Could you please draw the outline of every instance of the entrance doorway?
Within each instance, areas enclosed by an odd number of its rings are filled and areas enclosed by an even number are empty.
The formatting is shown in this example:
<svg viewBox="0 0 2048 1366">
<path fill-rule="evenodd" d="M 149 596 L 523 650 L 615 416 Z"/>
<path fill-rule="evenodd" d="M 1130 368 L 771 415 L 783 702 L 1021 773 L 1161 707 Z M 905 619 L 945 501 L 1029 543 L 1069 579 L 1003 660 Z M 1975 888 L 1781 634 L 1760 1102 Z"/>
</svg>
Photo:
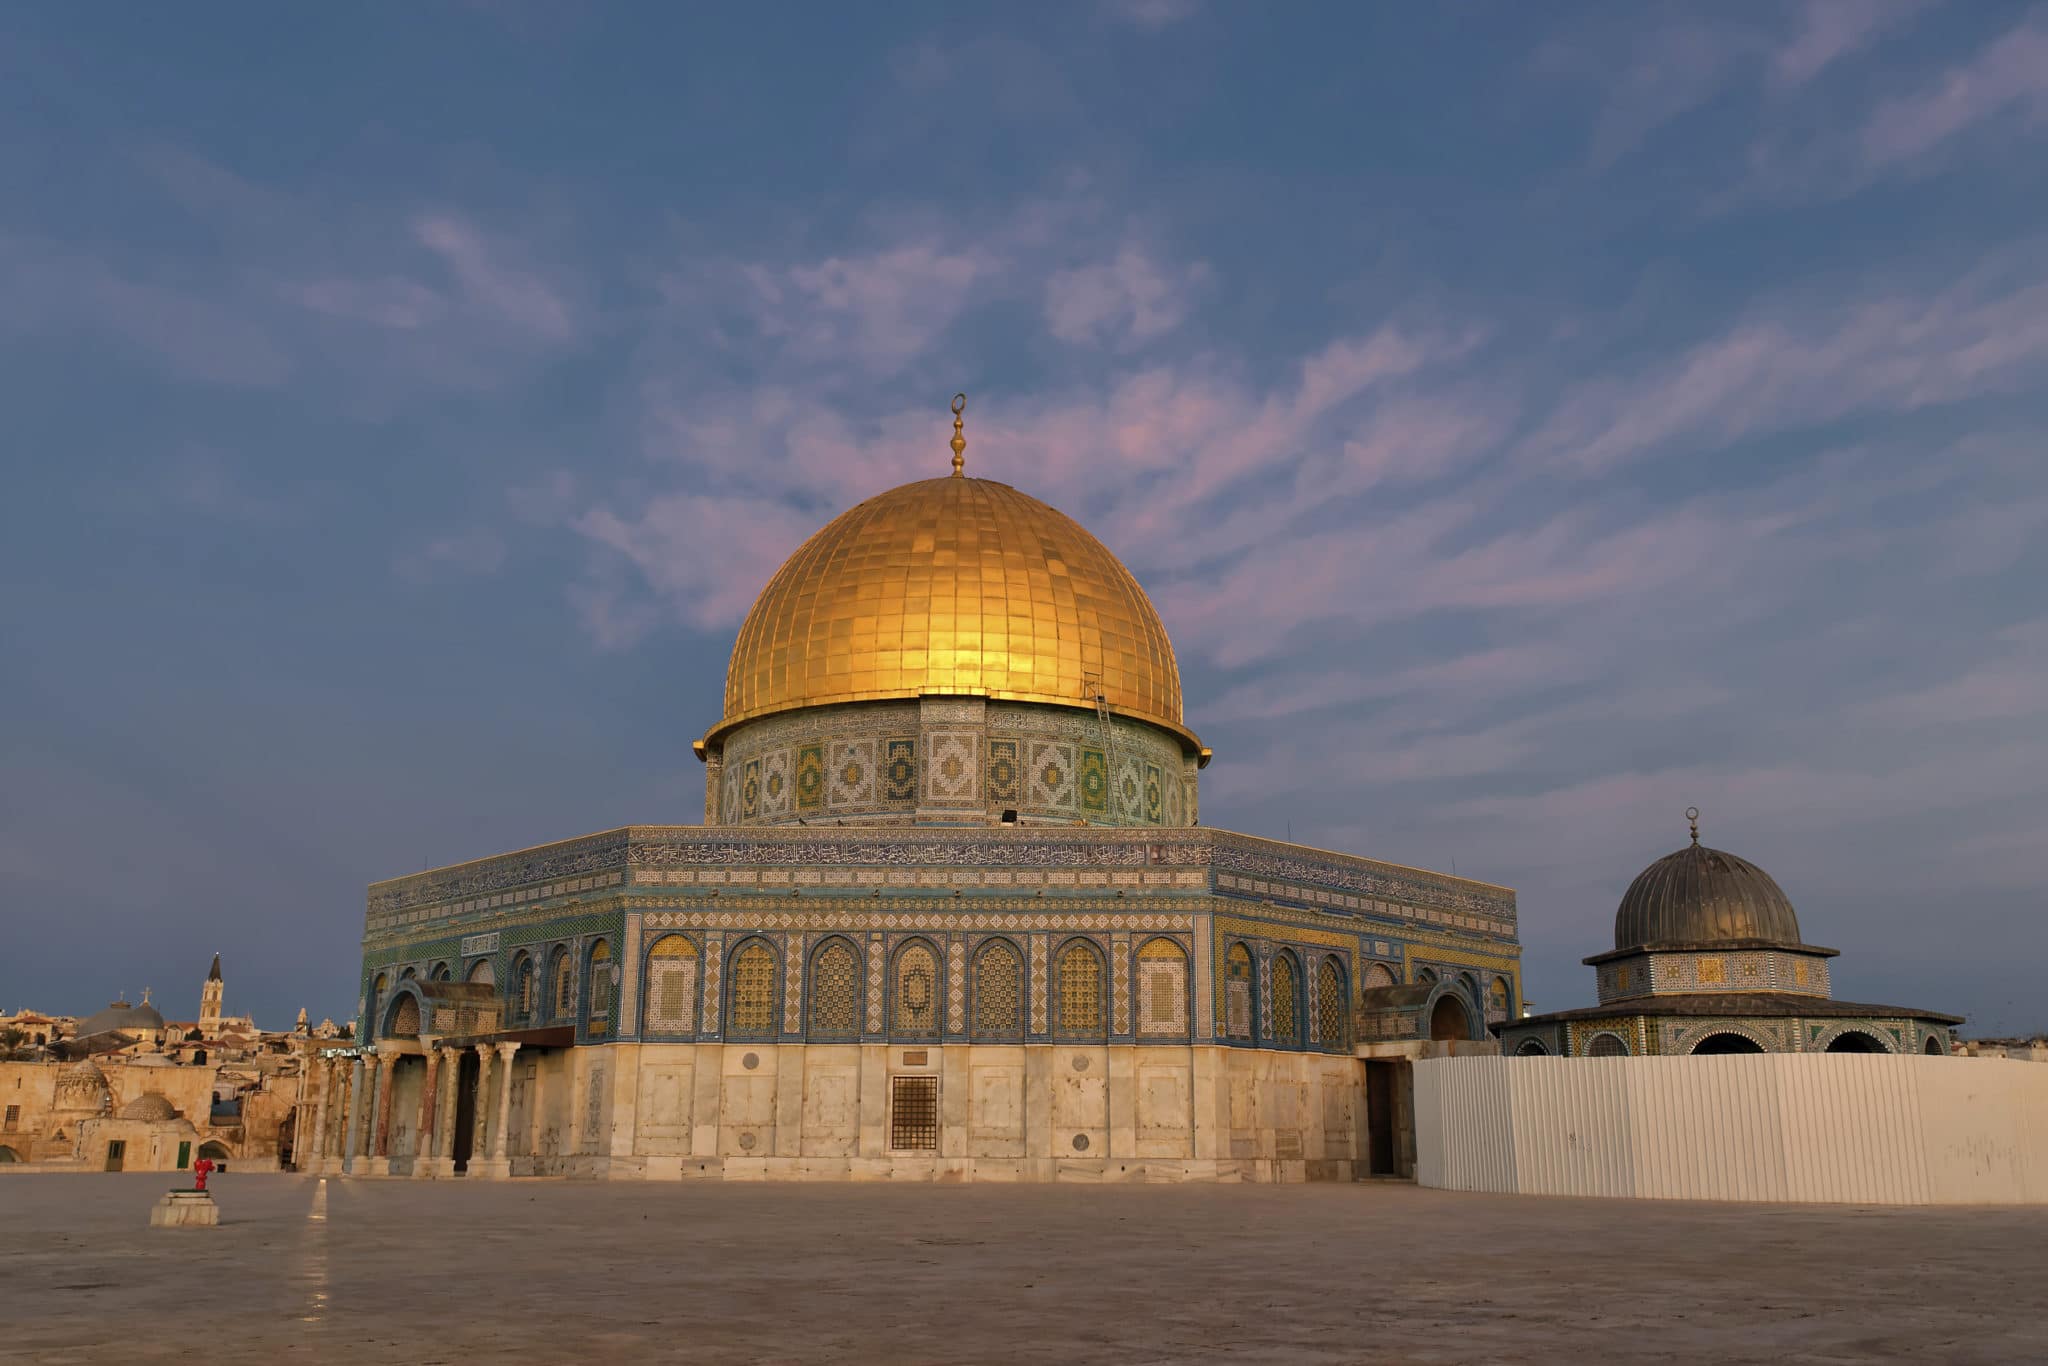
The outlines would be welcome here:
<svg viewBox="0 0 2048 1366">
<path fill-rule="evenodd" d="M 107 1172 L 117 1172 L 123 1170 L 125 1163 L 125 1140 L 110 1140 L 107 1145 L 105 1161 L 103 1170 Z"/>
<path fill-rule="evenodd" d="M 1396 1113 L 1396 1063 L 1391 1061 L 1366 1061 L 1366 1099 L 1368 1142 L 1368 1171 L 1373 1176 L 1392 1176 L 1398 1174 L 1395 1135 Z"/>
<path fill-rule="evenodd" d="M 476 1095 L 480 1064 L 479 1058 L 473 1049 L 465 1049 L 461 1055 L 457 1072 L 455 1113 L 451 1144 L 454 1172 L 466 1173 L 473 1152 L 476 1123 Z"/>
</svg>

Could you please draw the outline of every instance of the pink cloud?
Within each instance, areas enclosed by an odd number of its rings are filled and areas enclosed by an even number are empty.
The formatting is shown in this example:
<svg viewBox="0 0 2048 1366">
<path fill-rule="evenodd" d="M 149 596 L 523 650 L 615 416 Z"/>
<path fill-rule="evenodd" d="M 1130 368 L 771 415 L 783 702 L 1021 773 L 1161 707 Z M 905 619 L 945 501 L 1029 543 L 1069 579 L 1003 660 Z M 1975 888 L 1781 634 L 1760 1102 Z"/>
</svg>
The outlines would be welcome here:
<svg viewBox="0 0 2048 1366">
<path fill-rule="evenodd" d="M 2029 19 L 1991 43 L 1969 61 L 1950 69 L 1932 88 L 1886 101 L 1876 110 L 1864 128 L 1862 143 L 1866 163 L 1879 166 L 1910 160 L 1980 124 L 2014 112 L 2030 127 L 2048 118 L 2048 26 Z"/>
</svg>

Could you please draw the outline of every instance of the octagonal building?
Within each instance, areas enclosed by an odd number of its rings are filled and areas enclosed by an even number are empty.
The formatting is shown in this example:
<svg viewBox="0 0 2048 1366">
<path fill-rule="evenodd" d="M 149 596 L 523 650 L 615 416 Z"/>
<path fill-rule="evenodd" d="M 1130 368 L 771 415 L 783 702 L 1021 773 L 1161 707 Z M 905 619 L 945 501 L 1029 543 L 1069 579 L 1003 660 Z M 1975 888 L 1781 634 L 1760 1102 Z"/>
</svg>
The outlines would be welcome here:
<svg viewBox="0 0 2048 1366">
<path fill-rule="evenodd" d="M 1514 895 L 1500 886 L 1200 826 L 1200 778 L 1212 755 L 1184 719 L 1179 671 L 1165 624 L 1128 568 L 1076 521 L 1008 484 L 966 476 L 957 414 L 952 473 L 892 488 L 849 509 L 805 542 L 770 580 L 740 627 L 725 680 L 723 714 L 692 744 L 705 776 L 703 824 L 631 826 L 381 882 L 368 889 L 357 1046 L 329 1052 L 313 1082 L 313 1166 L 383 1175 L 1164 1180 L 1343 1179 L 1405 1168 L 1403 1065 L 1423 1053 L 1484 1050 L 1521 1001 Z"/>
</svg>

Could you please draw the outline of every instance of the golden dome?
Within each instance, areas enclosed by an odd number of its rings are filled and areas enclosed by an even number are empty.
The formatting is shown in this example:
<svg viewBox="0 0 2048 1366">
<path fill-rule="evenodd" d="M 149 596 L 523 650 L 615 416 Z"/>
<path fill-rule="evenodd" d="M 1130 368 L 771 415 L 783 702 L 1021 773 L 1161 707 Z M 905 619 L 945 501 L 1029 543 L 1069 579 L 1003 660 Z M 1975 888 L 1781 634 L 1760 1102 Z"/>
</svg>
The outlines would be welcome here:
<svg viewBox="0 0 2048 1366">
<path fill-rule="evenodd" d="M 902 485 L 856 505 L 812 536 L 769 581 L 739 631 L 727 674 L 723 718 L 705 740 L 713 744 L 745 720 L 815 705 L 948 694 L 1094 708 L 1098 691 L 1114 712 L 1166 727 L 1192 751 L 1200 744 L 1181 724 L 1182 694 L 1172 645 L 1150 600 L 1124 565 L 1075 520 L 1006 484 L 956 474 Z"/>
</svg>

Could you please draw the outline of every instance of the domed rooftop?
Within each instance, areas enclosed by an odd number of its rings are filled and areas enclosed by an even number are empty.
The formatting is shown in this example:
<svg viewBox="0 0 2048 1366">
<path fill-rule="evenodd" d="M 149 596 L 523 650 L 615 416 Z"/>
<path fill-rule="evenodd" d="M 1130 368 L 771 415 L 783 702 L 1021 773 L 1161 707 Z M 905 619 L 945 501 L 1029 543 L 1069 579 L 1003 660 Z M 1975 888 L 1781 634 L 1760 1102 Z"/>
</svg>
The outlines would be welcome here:
<svg viewBox="0 0 2048 1366">
<path fill-rule="evenodd" d="M 154 1092 L 145 1092 L 124 1105 L 117 1114 L 119 1119 L 153 1122 L 171 1120 L 177 1117 L 176 1109 L 164 1095 Z"/>
<path fill-rule="evenodd" d="M 76 1035 L 81 1038 L 108 1032 L 123 1031 L 150 1033 L 164 1028 L 164 1020 L 160 1013 L 146 1001 L 140 1005 L 132 1005 L 124 999 L 118 999 L 81 1022 Z"/>
<path fill-rule="evenodd" d="M 1614 939 L 1616 950 L 1668 944 L 1700 944 L 1749 940 L 1791 945 L 1802 943 L 1794 909 L 1785 894 L 1765 871 L 1737 856 L 1700 845 L 1695 822 L 1691 844 L 1652 863 L 1637 876 L 1624 895 L 1616 913 Z M 1697 811 L 1687 812 L 1696 823 Z"/>
<path fill-rule="evenodd" d="M 1200 743 L 1183 727 L 1181 686 L 1171 641 L 1145 592 L 1118 558 L 1069 516 L 1005 484 L 963 475 L 957 420 L 955 474 L 903 485 L 868 499 L 834 519 L 794 553 L 764 588 L 738 633 L 728 670 L 723 717 L 706 738 L 712 745 L 745 720 L 823 704 L 950 694 L 1094 708 L 1098 693 L 1113 711 L 1165 727 L 1193 751 Z"/>
<path fill-rule="evenodd" d="M 90 1058 L 83 1058 L 63 1067 L 58 1075 L 65 1079 L 80 1082 L 95 1082 L 104 1085 L 106 1080 L 103 1070 Z"/>
</svg>

